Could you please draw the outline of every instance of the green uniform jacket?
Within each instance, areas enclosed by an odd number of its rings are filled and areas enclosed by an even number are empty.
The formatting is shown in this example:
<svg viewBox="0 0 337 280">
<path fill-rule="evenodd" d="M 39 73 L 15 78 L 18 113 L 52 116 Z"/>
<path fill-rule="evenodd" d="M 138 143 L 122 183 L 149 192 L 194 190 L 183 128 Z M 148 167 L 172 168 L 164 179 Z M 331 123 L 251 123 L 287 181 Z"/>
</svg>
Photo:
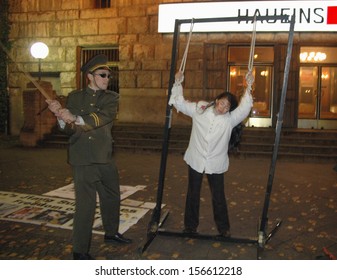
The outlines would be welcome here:
<svg viewBox="0 0 337 280">
<path fill-rule="evenodd" d="M 73 91 L 69 95 L 66 103 L 66 107 L 72 114 L 82 117 L 86 125 L 67 124 L 62 130 L 71 137 L 69 138 L 68 161 L 71 165 L 89 165 L 93 163 L 97 163 L 102 164 L 110 162 L 112 155 L 112 149 L 113 141 L 111 133 L 113 122 L 116 116 L 119 97 L 118 93 L 107 90 L 101 90 L 95 91 L 87 87 L 86 89 Z"/>
</svg>

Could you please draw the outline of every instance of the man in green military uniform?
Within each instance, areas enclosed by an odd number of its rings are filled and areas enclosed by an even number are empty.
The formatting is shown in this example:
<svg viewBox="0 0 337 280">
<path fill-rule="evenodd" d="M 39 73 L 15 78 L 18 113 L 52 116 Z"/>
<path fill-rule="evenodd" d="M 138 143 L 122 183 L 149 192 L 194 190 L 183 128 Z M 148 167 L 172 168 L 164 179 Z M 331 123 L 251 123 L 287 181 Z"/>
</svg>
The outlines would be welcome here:
<svg viewBox="0 0 337 280">
<path fill-rule="evenodd" d="M 130 239 L 124 237 L 118 232 L 120 211 L 120 195 L 119 174 L 112 153 L 112 138 L 111 131 L 114 119 L 116 115 L 119 98 L 118 93 L 107 90 L 111 73 L 111 70 L 107 64 L 108 60 L 105 55 L 97 55 L 87 62 L 81 69 L 86 75 L 90 84 L 84 89 L 71 92 L 67 99 L 66 108 L 62 108 L 59 102 L 55 100 L 47 100 L 48 106 L 58 119 L 60 129 L 69 135 L 69 145 L 68 160 L 73 168 L 74 175 L 75 195 L 76 200 L 73 229 L 73 259 L 93 259 L 89 253 L 96 206 L 96 192 L 98 193 L 103 226 L 105 231 L 104 242 L 132 243 Z"/>
</svg>

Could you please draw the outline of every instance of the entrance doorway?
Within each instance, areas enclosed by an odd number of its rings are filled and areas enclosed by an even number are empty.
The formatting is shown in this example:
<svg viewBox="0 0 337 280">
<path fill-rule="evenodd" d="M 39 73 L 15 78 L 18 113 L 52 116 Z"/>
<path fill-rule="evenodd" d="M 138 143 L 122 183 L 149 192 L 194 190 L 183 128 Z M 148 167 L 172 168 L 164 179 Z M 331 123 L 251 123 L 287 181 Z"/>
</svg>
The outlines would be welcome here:
<svg viewBox="0 0 337 280">
<path fill-rule="evenodd" d="M 253 73 L 255 80 L 252 90 L 252 93 L 254 97 L 253 107 L 251 111 L 251 114 L 247 123 L 248 126 L 263 127 L 272 127 L 272 107 L 273 99 L 272 88 L 274 65 L 274 46 L 255 46 Z M 245 77 L 247 73 L 247 63 L 249 59 L 250 48 L 245 46 L 229 46 L 228 58 L 229 76 L 229 91 L 236 95 L 239 100 L 244 93 L 246 85 L 245 84 Z"/>
<path fill-rule="evenodd" d="M 298 128 L 329 129 L 337 129 L 337 59 L 333 54 L 337 52 L 337 48 L 321 47 L 303 47 L 301 50 L 301 61 L 299 91 L 298 114 Z"/>
</svg>

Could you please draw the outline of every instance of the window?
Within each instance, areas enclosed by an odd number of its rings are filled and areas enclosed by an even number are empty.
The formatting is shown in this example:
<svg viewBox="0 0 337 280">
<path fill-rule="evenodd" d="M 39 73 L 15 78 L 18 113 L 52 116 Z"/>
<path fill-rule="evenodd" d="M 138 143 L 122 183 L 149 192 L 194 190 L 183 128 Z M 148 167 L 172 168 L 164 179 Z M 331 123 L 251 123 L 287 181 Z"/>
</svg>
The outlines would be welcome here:
<svg viewBox="0 0 337 280">
<path fill-rule="evenodd" d="M 274 51 L 273 47 L 259 47 L 255 47 L 253 73 L 255 77 L 255 84 L 254 82 L 252 93 L 254 97 L 254 102 L 251 117 L 271 117 L 272 91 L 272 80 L 274 57 Z M 229 91 L 236 95 L 239 99 L 243 95 L 245 87 L 245 76 L 248 70 L 248 64 L 250 52 L 250 47 L 246 46 L 230 46 L 228 50 L 229 83 Z"/>
<path fill-rule="evenodd" d="M 337 48 L 331 47 L 301 47 L 300 54 L 300 73 L 299 94 L 298 117 L 301 119 L 324 119 L 326 120 L 337 119 L 337 58 L 335 54 L 337 53 Z"/>
<path fill-rule="evenodd" d="M 81 3 L 81 8 L 84 9 L 95 9 L 106 8 L 110 8 L 111 6 L 111 0 L 82 0 Z"/>
<path fill-rule="evenodd" d="M 96 8 L 110 8 L 111 6 L 111 1 L 109 0 L 96 0 Z"/>
</svg>

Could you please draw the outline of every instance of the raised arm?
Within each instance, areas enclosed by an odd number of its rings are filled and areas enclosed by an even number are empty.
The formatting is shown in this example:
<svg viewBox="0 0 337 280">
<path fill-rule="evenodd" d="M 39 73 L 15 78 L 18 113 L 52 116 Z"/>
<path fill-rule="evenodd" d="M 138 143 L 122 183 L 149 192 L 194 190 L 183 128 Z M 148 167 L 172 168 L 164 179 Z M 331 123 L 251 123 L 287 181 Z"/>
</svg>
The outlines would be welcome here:
<svg viewBox="0 0 337 280">
<path fill-rule="evenodd" d="M 254 77 L 250 71 L 246 75 L 246 80 L 247 86 L 245 90 L 245 92 L 241 99 L 238 107 L 230 113 L 231 115 L 231 122 L 233 127 L 235 126 L 244 120 L 249 114 L 253 105 L 253 98 L 251 94 L 252 86 L 254 82 Z"/>
<path fill-rule="evenodd" d="M 184 77 L 183 73 L 179 71 L 175 76 L 175 82 L 171 90 L 171 94 L 170 99 L 168 104 L 171 106 L 173 105 L 176 108 L 177 112 L 181 112 L 186 115 L 192 117 L 193 112 L 195 112 L 196 108 L 196 103 L 185 100 L 184 96 L 183 95 L 183 90 L 182 83 L 184 79 Z"/>
</svg>

